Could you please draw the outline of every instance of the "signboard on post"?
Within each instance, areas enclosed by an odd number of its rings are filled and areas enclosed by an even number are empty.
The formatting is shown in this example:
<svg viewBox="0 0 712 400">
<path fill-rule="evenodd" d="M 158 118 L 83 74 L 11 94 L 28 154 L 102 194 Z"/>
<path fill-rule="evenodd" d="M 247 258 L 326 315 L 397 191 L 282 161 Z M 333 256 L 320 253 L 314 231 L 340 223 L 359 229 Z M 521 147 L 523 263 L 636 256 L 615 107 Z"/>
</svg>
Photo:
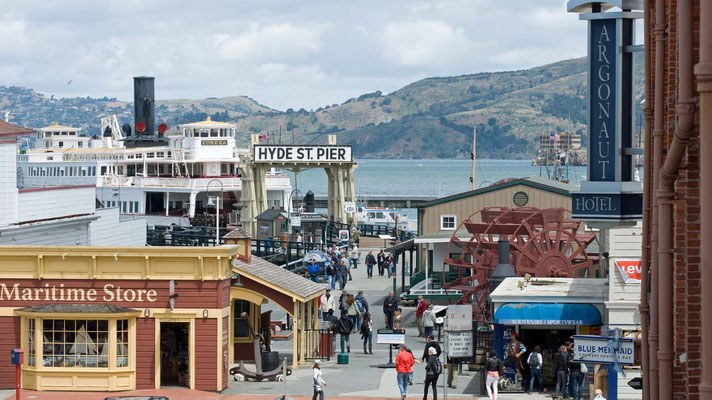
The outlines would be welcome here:
<svg viewBox="0 0 712 400">
<path fill-rule="evenodd" d="M 353 162 L 352 147 L 345 145 L 254 145 L 254 162 L 259 163 L 281 162 L 292 163 L 309 163 L 313 162 L 330 163 Z"/>
<path fill-rule="evenodd" d="M 377 329 L 377 344 L 405 344 L 405 330 L 401 329 L 391 330 L 393 329 Z"/>
<path fill-rule="evenodd" d="M 473 357 L 473 331 L 448 331 L 448 357 L 455 358 L 469 358 Z"/>
<path fill-rule="evenodd" d="M 345 202 L 344 205 L 344 211 L 348 214 L 352 214 L 356 212 L 356 207 L 355 202 Z"/>
<path fill-rule="evenodd" d="M 447 310 L 447 324 L 446 329 L 448 332 L 453 331 L 472 331 L 472 305 L 448 305 Z"/>
<path fill-rule="evenodd" d="M 618 344 L 610 344 L 613 339 L 608 337 L 581 335 L 574 335 L 574 361 L 599 364 L 614 364 L 615 361 L 621 365 L 634 365 L 634 343 L 632 338 L 620 338 Z M 614 361 L 615 354 L 616 360 Z"/>
</svg>

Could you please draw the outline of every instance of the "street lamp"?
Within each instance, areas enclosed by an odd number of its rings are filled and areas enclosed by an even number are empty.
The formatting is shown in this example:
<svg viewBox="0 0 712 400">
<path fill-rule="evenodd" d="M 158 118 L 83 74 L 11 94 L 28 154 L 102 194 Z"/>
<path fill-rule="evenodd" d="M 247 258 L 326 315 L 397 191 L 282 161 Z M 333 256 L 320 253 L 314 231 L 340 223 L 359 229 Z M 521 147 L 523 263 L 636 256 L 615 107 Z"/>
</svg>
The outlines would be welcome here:
<svg viewBox="0 0 712 400">
<path fill-rule="evenodd" d="M 219 235 L 220 232 L 219 227 L 220 200 L 220 198 L 216 194 L 215 198 L 216 206 L 216 239 L 215 246 L 218 246 L 220 244 Z M 211 179 L 206 186 L 206 192 L 209 192 L 209 187 L 211 183 L 216 182 L 220 184 L 221 189 L 220 194 L 224 193 L 224 186 L 222 182 L 218 179 Z M 210 201 L 210 195 L 209 198 Z"/>
<path fill-rule="evenodd" d="M 298 197 L 300 192 L 298 188 L 295 188 L 295 189 L 291 191 L 288 197 L 288 203 L 289 209 L 288 207 L 289 217 L 289 232 L 291 236 L 292 232 L 293 227 L 291 221 L 292 208 L 292 204 L 293 196 L 296 192 Z M 297 207 L 297 212 L 299 209 L 299 207 Z"/>
</svg>

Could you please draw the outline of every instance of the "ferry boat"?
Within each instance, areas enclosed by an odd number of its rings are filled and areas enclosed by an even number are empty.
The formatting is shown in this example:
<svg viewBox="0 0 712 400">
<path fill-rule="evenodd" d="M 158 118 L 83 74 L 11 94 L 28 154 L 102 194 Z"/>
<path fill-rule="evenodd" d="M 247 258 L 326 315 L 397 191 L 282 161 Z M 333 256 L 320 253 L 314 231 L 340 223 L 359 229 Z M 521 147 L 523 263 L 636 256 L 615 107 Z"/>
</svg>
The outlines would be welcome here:
<svg viewBox="0 0 712 400">
<path fill-rule="evenodd" d="M 123 217 L 135 216 L 147 219 L 148 225 L 214 225 L 216 194 L 222 192 L 220 204 L 221 222 L 238 223 L 242 184 L 238 165 L 249 157 L 249 149 L 236 147 L 237 126 L 230 123 L 207 120 L 182 125 L 170 132 L 165 124 L 158 125 L 158 134 L 154 133 L 154 120 L 153 77 L 134 78 L 136 117 L 134 135 L 129 124 L 125 124 L 120 128 L 115 116 L 101 118 L 101 135 L 81 135 L 80 129 L 56 124 L 38 129 L 34 146 L 18 154 L 18 184 L 25 188 L 33 188 L 95 184 L 97 203 L 100 207 L 118 207 Z M 276 169 L 270 169 L 266 175 L 268 207 L 289 210 L 288 198 L 291 188 L 289 177 Z"/>
<path fill-rule="evenodd" d="M 360 224 L 373 225 L 380 225 L 392 227 L 396 227 L 400 230 L 407 231 L 413 231 L 417 230 L 417 221 L 409 219 L 406 215 L 397 213 L 397 210 L 380 207 L 369 207 L 363 204 L 356 204 L 356 219 Z"/>
</svg>

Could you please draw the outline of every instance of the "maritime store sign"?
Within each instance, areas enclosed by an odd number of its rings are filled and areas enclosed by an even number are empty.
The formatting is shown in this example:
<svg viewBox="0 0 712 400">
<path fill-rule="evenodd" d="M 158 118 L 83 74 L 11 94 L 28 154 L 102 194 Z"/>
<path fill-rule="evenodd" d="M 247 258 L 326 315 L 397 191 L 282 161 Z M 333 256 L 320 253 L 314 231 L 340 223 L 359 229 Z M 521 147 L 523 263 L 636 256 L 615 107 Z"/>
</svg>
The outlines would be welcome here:
<svg viewBox="0 0 712 400">
<path fill-rule="evenodd" d="M 351 146 L 338 145 L 254 145 L 254 162 L 260 162 L 265 163 L 269 162 L 304 163 L 332 163 L 353 162 L 352 150 Z"/>
<path fill-rule="evenodd" d="M 89 288 L 67 288 L 64 284 L 56 285 L 45 284 L 44 287 L 23 287 L 17 283 L 9 286 L 5 283 L 0 283 L 0 301 L 36 301 L 59 302 L 110 302 L 114 301 L 121 302 L 155 302 L 158 295 L 156 289 L 123 289 L 119 286 L 109 283 L 105 284 L 101 289 Z"/>
</svg>

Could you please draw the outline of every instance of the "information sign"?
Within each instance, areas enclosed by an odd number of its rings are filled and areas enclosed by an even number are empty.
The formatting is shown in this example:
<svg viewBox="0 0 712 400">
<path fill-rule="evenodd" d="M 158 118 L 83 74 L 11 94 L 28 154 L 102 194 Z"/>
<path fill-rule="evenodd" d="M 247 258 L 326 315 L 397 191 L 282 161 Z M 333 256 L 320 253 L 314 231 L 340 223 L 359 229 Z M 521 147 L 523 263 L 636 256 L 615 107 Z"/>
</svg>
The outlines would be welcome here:
<svg viewBox="0 0 712 400">
<path fill-rule="evenodd" d="M 599 364 L 614 364 L 614 354 L 616 355 L 618 364 L 623 365 L 633 365 L 634 361 L 634 346 L 633 339 L 627 338 L 621 338 L 618 345 L 609 346 L 609 341 L 613 338 L 599 336 L 581 335 L 574 335 L 574 361 Z"/>
<path fill-rule="evenodd" d="M 447 305 L 447 323 L 446 330 L 451 331 L 472 331 L 472 305 Z"/>
<path fill-rule="evenodd" d="M 473 357 L 473 332 L 471 331 L 448 331 L 447 335 L 448 345 L 448 356 L 454 358 L 468 358 Z"/>
<path fill-rule="evenodd" d="M 351 146 L 339 145 L 254 145 L 254 162 L 321 162 L 325 163 L 340 162 L 353 162 L 352 150 Z"/>
<path fill-rule="evenodd" d="M 403 329 L 391 330 L 393 329 L 377 329 L 377 344 L 405 344 L 405 330 Z"/>
<path fill-rule="evenodd" d="M 621 275 L 625 283 L 641 283 L 641 259 L 616 259 L 615 264 Z"/>
<path fill-rule="evenodd" d="M 352 214 L 356 212 L 356 206 L 354 202 L 345 202 L 344 205 L 344 211 L 348 214 Z"/>
</svg>

